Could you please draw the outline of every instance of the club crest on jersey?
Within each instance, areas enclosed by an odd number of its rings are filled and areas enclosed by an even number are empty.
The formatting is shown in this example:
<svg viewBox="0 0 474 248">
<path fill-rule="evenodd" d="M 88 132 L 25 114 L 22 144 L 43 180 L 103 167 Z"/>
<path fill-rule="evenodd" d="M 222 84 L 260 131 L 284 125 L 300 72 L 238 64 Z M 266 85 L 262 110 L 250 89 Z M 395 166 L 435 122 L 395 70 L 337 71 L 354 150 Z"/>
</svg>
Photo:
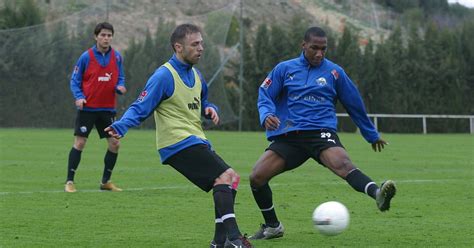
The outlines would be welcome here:
<svg viewBox="0 0 474 248">
<path fill-rule="evenodd" d="M 138 101 L 140 102 L 144 100 L 144 99 L 147 95 L 148 94 L 146 90 L 145 90 L 141 92 L 137 100 Z"/>
<path fill-rule="evenodd" d="M 264 89 L 268 89 L 268 87 L 272 84 L 272 80 L 271 79 L 267 77 L 266 79 L 265 77 L 265 79 L 261 85 L 261 87 L 266 88 Z"/>
<path fill-rule="evenodd" d="M 317 84 L 321 86 L 325 86 L 327 83 L 326 79 L 323 77 L 321 77 L 317 79 L 316 82 Z"/>
<path fill-rule="evenodd" d="M 331 73 L 336 81 L 337 79 L 338 81 L 339 75 L 339 74 L 334 68 L 331 72 Z"/>
<path fill-rule="evenodd" d="M 105 73 L 105 76 L 99 76 L 98 79 L 99 82 L 107 82 L 111 80 L 112 74 L 113 73 Z"/>
</svg>

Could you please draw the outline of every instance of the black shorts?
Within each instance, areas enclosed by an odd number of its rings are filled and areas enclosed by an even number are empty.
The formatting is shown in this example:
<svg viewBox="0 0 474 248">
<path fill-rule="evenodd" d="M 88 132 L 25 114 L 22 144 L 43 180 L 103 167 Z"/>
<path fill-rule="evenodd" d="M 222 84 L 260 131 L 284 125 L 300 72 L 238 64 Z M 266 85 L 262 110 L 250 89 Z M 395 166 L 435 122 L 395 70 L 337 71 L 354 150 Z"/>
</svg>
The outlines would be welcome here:
<svg viewBox="0 0 474 248">
<path fill-rule="evenodd" d="M 184 149 L 173 155 L 167 159 L 163 163 L 171 166 L 184 176 L 190 181 L 204 191 L 208 192 L 213 188 L 216 177 L 217 178 L 224 172 L 231 167 L 225 163 L 223 159 L 218 156 L 214 151 L 210 149 L 208 145 L 202 144 L 194 145 Z"/>
<path fill-rule="evenodd" d="M 266 150 L 271 150 L 281 156 L 285 161 L 285 170 L 291 170 L 298 167 L 310 158 L 315 159 L 319 164 L 324 165 L 319 158 L 321 152 L 326 149 L 332 147 L 340 147 L 344 148 L 336 133 L 328 130 L 322 129 L 324 130 L 294 131 L 281 135 L 275 137 L 273 141 Z"/>
<path fill-rule="evenodd" d="M 75 126 L 74 133 L 75 136 L 88 137 L 92 129 L 95 125 L 100 138 L 107 138 L 111 136 L 103 130 L 109 126 L 115 121 L 115 117 L 116 113 L 109 111 L 99 111 L 95 112 L 78 110 L 75 122 Z"/>
</svg>

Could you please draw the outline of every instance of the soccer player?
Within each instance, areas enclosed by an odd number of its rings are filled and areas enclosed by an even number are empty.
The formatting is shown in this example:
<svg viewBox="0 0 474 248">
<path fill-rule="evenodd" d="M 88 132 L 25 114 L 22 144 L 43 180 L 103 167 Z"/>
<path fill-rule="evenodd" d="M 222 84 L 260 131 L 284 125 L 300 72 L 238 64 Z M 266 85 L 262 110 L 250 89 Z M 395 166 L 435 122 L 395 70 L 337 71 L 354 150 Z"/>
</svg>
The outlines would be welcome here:
<svg viewBox="0 0 474 248">
<path fill-rule="evenodd" d="M 305 33 L 300 56 L 280 63 L 271 71 L 259 88 L 258 107 L 261 125 L 266 129 L 267 139 L 272 142 L 256 163 L 250 176 L 250 184 L 254 198 L 263 216 L 265 222 L 261 227 L 250 239 L 268 239 L 281 237 L 284 233 L 284 227 L 277 217 L 274 207 L 269 181 L 279 174 L 297 168 L 310 158 L 315 160 L 343 179 L 357 191 L 364 193 L 376 200 L 377 207 L 382 211 L 390 209 L 390 202 L 396 191 L 394 182 L 390 180 L 385 181 L 380 188 L 367 176 L 353 164 L 336 134 L 337 122 L 335 102 L 340 101 L 360 130 L 363 137 L 371 144 L 374 151 L 381 151 L 387 143 L 381 137 L 368 117 L 360 95 L 356 87 L 340 66 L 325 58 L 325 54 L 327 47 L 327 38 L 325 33 L 320 27 L 311 27 Z"/>
<path fill-rule="evenodd" d="M 65 192 L 76 192 L 74 181 L 75 174 L 80 162 L 82 152 L 85 147 L 89 135 L 95 124 L 95 126 L 101 139 L 106 137 L 108 144 L 108 148 L 104 160 L 104 169 L 102 179 L 99 188 L 103 190 L 118 192 L 123 190 L 112 183 L 110 179 L 117 160 L 118 152 L 120 144 L 118 139 L 110 136 L 104 129 L 114 121 L 116 113 L 116 93 L 121 94 L 126 94 L 125 79 L 122 63 L 122 58 L 119 52 L 112 48 L 111 45 L 114 33 L 114 27 L 109 23 L 103 22 L 96 25 L 94 32 L 94 36 L 96 44 L 83 53 L 78 60 L 74 68 L 70 83 L 70 87 L 75 100 L 75 104 L 78 110 L 75 122 L 74 136 L 75 137 L 73 146 L 69 153 L 67 179 L 65 186 Z"/>
<path fill-rule="evenodd" d="M 215 215 L 215 233 L 210 247 L 241 247 L 252 247 L 247 238 L 241 234 L 237 224 L 234 209 L 234 202 L 240 177 L 237 173 L 218 156 L 205 136 L 201 123 L 201 115 L 212 120 L 215 125 L 219 122 L 218 108 L 207 100 L 208 92 L 207 86 L 200 72 L 193 66 L 199 62 L 204 51 L 202 33 L 198 26 L 191 24 L 183 24 L 176 27 L 171 35 L 170 40 L 174 54 L 168 62 L 159 67 L 149 79 L 144 89 L 136 101 L 129 107 L 120 120 L 115 122 L 105 130 L 114 137 L 121 138 L 126 134 L 129 128 L 137 126 L 153 113 L 155 118 L 157 147 L 163 164 L 168 164 L 205 192 L 213 191 Z"/>
</svg>

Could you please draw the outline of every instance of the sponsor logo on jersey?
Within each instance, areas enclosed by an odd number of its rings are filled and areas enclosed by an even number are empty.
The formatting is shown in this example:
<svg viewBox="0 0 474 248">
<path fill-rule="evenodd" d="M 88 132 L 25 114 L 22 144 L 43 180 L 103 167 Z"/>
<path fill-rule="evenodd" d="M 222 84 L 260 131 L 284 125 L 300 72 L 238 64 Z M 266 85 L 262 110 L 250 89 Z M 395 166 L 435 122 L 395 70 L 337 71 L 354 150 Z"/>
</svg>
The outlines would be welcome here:
<svg viewBox="0 0 474 248">
<path fill-rule="evenodd" d="M 272 80 L 271 79 L 267 77 L 266 79 L 265 77 L 265 79 L 261 85 L 261 87 L 266 88 L 264 89 L 268 89 L 268 87 L 272 84 Z"/>
<path fill-rule="evenodd" d="M 339 75 L 339 74 L 334 68 L 331 72 L 331 73 L 336 81 L 337 79 L 338 81 Z"/>
<path fill-rule="evenodd" d="M 199 97 L 194 97 L 194 102 L 188 103 L 188 109 L 191 110 L 195 110 L 199 109 L 200 105 L 200 101 Z"/>
<path fill-rule="evenodd" d="M 77 74 L 79 72 L 79 68 L 77 65 L 74 67 L 73 74 Z"/>
<path fill-rule="evenodd" d="M 141 92 L 137 100 L 140 102 L 144 100 L 144 99 L 147 95 L 148 94 L 146 90 L 145 90 Z"/>
<path fill-rule="evenodd" d="M 327 83 L 326 79 L 323 77 L 321 77 L 317 79 L 316 82 L 317 84 L 321 86 L 325 86 Z"/>
<path fill-rule="evenodd" d="M 105 73 L 105 76 L 99 76 L 98 79 L 99 82 L 107 82 L 111 80 L 112 74 L 113 73 Z"/>
</svg>

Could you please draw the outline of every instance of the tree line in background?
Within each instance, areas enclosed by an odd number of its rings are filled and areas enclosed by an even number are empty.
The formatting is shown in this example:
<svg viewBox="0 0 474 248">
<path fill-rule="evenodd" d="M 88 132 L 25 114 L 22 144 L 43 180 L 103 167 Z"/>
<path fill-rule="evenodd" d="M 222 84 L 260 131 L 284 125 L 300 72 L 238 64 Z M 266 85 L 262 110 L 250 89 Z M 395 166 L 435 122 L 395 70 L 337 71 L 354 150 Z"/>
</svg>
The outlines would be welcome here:
<svg viewBox="0 0 474 248">
<path fill-rule="evenodd" d="M 369 113 L 418 114 L 463 114 L 472 115 L 474 111 L 474 23 L 471 12 L 458 6 L 448 10 L 458 15 L 440 18 L 445 1 L 378 1 L 411 17 L 401 22 L 386 39 L 379 43 L 369 40 L 362 45 L 355 28 L 346 27 L 341 35 L 328 31 L 328 47 L 327 58 L 342 66 L 358 87 Z M 69 89 L 69 81 L 73 66 L 80 54 L 92 44 L 91 36 L 94 24 L 78 23 L 78 31 L 70 36 L 65 23 L 59 23 L 50 28 L 43 26 L 40 35 L 31 36 L 26 28 L 23 35 L 15 34 L 19 37 L 10 37 L 7 32 L 0 34 L 0 53 L 9 55 L 0 57 L 0 82 L 3 88 L 0 94 L 0 104 L 2 111 L 0 122 L 2 127 L 72 127 L 75 113 L 72 96 Z M 235 114 L 239 112 L 239 96 L 243 93 L 243 130 L 261 130 L 256 105 L 258 88 L 265 77 L 278 62 L 299 56 L 303 34 L 310 24 L 304 17 L 295 17 L 289 25 L 271 24 L 260 24 L 253 33 L 247 32 L 244 43 L 244 80 L 242 93 L 238 87 L 239 64 L 237 58 L 228 62 L 226 72 L 216 80 L 225 86 L 225 93 Z M 153 37 L 149 32 L 143 41 L 131 40 L 127 49 L 123 51 L 126 79 L 129 93 L 120 99 L 119 116 L 128 105 L 134 101 L 148 78 L 159 65 L 168 60 L 172 53 L 168 40 L 169 35 L 174 27 L 174 23 L 158 21 Z M 4 29 L 29 26 L 43 22 L 43 17 L 32 1 L 24 1 L 17 9 L 5 8 L 1 10 L 0 27 Z M 379 129 L 385 132 L 421 132 L 422 126 L 419 120 L 395 119 L 379 119 Z M 465 120 L 451 120 L 438 119 L 430 121 L 429 132 L 466 132 L 469 127 Z M 215 68 L 220 62 L 218 49 L 214 48 L 205 52 L 206 58 L 197 66 L 201 69 L 207 66 Z M 234 16 L 225 44 L 227 48 L 238 43 L 239 24 Z M 355 128 L 348 118 L 340 118 L 340 129 L 352 132 Z M 206 36 L 210 38 L 219 34 L 212 28 L 212 19 L 205 27 Z M 218 127 L 218 129 L 235 130 L 238 124 L 234 121 Z M 244 29 L 249 30 L 252 24 L 251 20 L 244 19 Z M 54 43 L 54 50 L 40 49 Z M 154 127 L 150 120 L 141 127 Z M 338 112 L 344 112 L 339 103 Z M 417 2 L 420 6 L 412 6 L 413 2 Z M 462 20 L 452 24 L 455 18 Z M 208 80 L 212 75 L 203 75 Z M 448 23 L 440 21 L 450 19 Z"/>
</svg>

